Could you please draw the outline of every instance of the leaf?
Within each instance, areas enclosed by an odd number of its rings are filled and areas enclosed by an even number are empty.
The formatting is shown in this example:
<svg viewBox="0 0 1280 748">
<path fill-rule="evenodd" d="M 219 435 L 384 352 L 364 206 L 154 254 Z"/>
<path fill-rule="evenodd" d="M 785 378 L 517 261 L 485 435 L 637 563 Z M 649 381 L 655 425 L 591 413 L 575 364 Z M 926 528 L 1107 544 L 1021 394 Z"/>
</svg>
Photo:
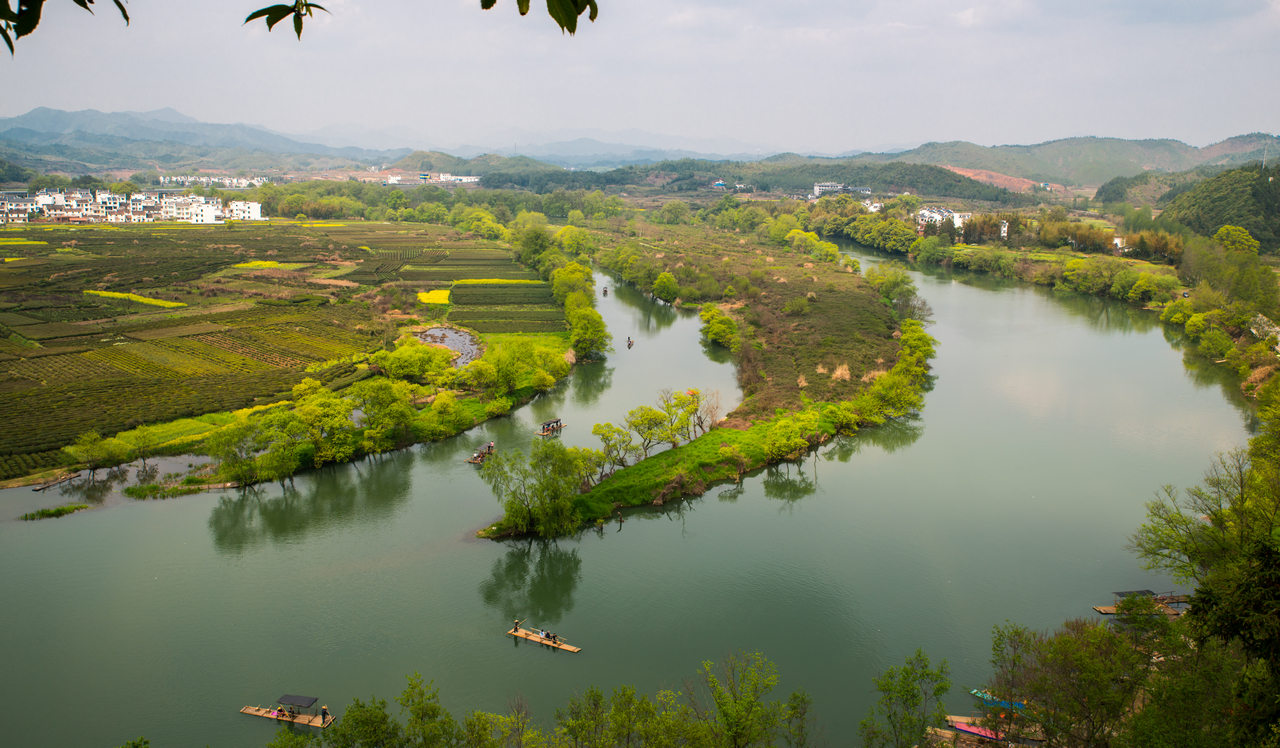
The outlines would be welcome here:
<svg viewBox="0 0 1280 748">
<path fill-rule="evenodd" d="M 38 25 L 40 21 L 44 0 L 29 0 L 19 5 L 12 26 L 15 38 L 21 38 L 31 33 Z"/>
<path fill-rule="evenodd" d="M 124 5 L 122 0 L 113 0 L 114 3 L 119 10 L 123 18 L 126 22 L 126 26 L 130 23 L 130 18 Z"/>
<path fill-rule="evenodd" d="M 300 41 L 301 34 L 303 29 L 303 23 L 302 14 L 294 12 L 294 26 L 297 37 Z"/>
<path fill-rule="evenodd" d="M 518 9 L 521 16 L 527 15 L 529 11 L 530 7 L 530 0 L 517 0 Z"/>
<path fill-rule="evenodd" d="M 271 29 L 280 21 L 289 15 L 295 12 L 294 6 L 284 5 L 276 5 L 258 10 L 251 14 L 246 18 L 244 23 L 247 24 L 253 20 L 265 17 L 268 28 Z"/>
</svg>

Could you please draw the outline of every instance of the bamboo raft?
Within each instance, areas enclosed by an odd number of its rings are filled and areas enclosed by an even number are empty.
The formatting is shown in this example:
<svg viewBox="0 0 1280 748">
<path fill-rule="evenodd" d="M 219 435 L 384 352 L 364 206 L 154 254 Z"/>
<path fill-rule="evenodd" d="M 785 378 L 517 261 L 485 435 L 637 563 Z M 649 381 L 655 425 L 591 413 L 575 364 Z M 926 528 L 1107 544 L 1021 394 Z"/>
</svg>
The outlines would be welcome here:
<svg viewBox="0 0 1280 748">
<path fill-rule="evenodd" d="M 566 426 L 558 419 L 554 419 L 542 423 L 540 429 L 536 434 L 540 436 L 548 436 L 557 432 Z"/>
<path fill-rule="evenodd" d="M 243 713 L 286 722 L 314 727 L 325 728 L 332 724 L 334 717 L 331 713 L 323 718 L 319 715 L 298 713 L 291 716 L 286 709 L 274 708 L 269 708 L 246 706 L 239 711 Z"/>
<path fill-rule="evenodd" d="M 581 648 L 564 643 L 553 643 L 552 641 L 533 632 L 522 629 L 518 630 L 512 629 L 505 633 L 514 637 L 524 639 L 551 647 L 575 653 L 580 652 Z"/>
</svg>

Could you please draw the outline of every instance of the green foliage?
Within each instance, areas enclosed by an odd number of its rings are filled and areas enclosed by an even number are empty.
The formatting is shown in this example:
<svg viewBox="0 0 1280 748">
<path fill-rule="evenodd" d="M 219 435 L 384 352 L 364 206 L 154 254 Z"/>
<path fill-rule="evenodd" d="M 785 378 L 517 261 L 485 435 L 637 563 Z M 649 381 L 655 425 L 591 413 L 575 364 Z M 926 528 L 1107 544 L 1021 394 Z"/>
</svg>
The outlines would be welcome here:
<svg viewBox="0 0 1280 748">
<path fill-rule="evenodd" d="M 766 430 L 765 448 L 767 459 L 771 462 L 798 458 L 816 442 L 819 435 L 817 431 L 819 412 L 815 410 L 808 410 L 784 416 L 781 411 L 777 417 Z"/>
<path fill-rule="evenodd" d="M 864 278 L 876 289 L 887 304 L 892 307 L 900 319 L 927 322 L 932 318 L 932 309 L 920 295 L 905 266 L 897 261 L 881 262 L 864 273 Z"/>
<path fill-rule="evenodd" d="M 945 726 L 946 713 L 941 700 L 950 689 L 950 668 L 945 658 L 935 670 L 929 658 L 920 648 L 900 667 L 890 667 L 874 680 L 880 696 L 877 704 L 860 724 L 859 729 L 863 744 L 869 748 L 909 748 L 937 745 L 938 741 L 928 730 Z"/>
<path fill-rule="evenodd" d="M 74 504 L 51 508 L 42 508 L 30 513 L 25 513 L 20 516 L 21 520 L 31 521 L 36 520 L 52 518 L 59 518 L 90 507 L 85 504 Z"/>
<path fill-rule="evenodd" d="M 700 317 L 703 323 L 701 331 L 709 340 L 736 352 L 741 344 L 738 327 L 735 321 L 714 304 L 704 304 L 700 310 Z"/>
<path fill-rule="evenodd" d="M 481 477 L 491 488 L 504 510 L 503 525 L 516 533 L 534 532 L 544 537 L 552 537 L 572 532 L 579 525 L 580 517 L 573 500 L 581 483 L 581 462 L 558 440 L 541 439 L 534 442 L 528 458 L 520 451 L 495 453 L 486 459 L 480 470 Z"/>
<path fill-rule="evenodd" d="M 679 293 L 680 289 L 679 285 L 674 276 L 668 272 L 662 272 L 655 280 L 653 286 L 653 292 L 656 297 L 664 301 L 669 302 L 673 302 Z"/>
<path fill-rule="evenodd" d="M 1258 163 L 1223 172 L 1202 182 L 1176 198 L 1162 216 L 1183 224 L 1202 236 L 1214 236 L 1223 226 L 1235 226 L 1247 231 L 1265 252 L 1274 252 L 1280 245 L 1280 185 L 1273 178 L 1280 174 L 1280 169 L 1273 166 L 1263 169 Z"/>
</svg>

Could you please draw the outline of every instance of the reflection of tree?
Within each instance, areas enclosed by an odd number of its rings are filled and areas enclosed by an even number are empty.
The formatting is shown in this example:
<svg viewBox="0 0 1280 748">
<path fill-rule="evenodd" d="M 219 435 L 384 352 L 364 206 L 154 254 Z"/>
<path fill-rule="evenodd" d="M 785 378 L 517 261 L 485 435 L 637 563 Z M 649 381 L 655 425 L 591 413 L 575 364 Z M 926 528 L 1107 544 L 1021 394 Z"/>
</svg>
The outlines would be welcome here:
<svg viewBox="0 0 1280 748">
<path fill-rule="evenodd" d="M 736 483 L 721 491 L 717 495 L 718 500 L 722 502 L 736 502 L 744 493 L 744 483 Z"/>
<path fill-rule="evenodd" d="M 410 471 L 414 458 L 411 452 L 399 452 L 379 459 L 375 468 L 359 471 L 357 463 L 312 473 L 310 480 L 286 487 L 279 496 L 267 497 L 264 492 L 272 489 L 246 489 L 233 496 L 224 496 L 214 508 L 209 520 L 215 548 L 224 553 L 241 553 L 272 541 L 295 540 L 314 530 L 341 523 L 387 520 L 411 495 Z"/>
<path fill-rule="evenodd" d="M 812 478 L 805 472 L 803 463 L 783 463 L 767 467 L 762 483 L 765 497 L 791 503 L 813 494 L 817 491 L 816 475 Z"/>
<path fill-rule="evenodd" d="M 1061 308 L 1069 314 L 1086 320 L 1092 328 L 1100 331 L 1126 333 L 1146 333 L 1160 323 L 1158 314 L 1115 300 L 1081 294 L 1076 292 L 1064 292 L 1044 291 L 1053 297 Z"/>
<path fill-rule="evenodd" d="M 159 475 L 159 464 L 146 465 L 145 462 L 142 467 L 137 468 L 135 472 L 135 481 L 137 485 L 146 485 L 155 483 Z"/>
<path fill-rule="evenodd" d="M 716 363 L 729 363 L 733 361 L 733 353 L 730 349 L 703 338 L 700 342 L 703 353 L 710 360 Z"/>
<path fill-rule="evenodd" d="M 61 485 L 60 492 L 62 496 L 77 499 L 81 501 L 96 504 L 102 503 L 108 494 L 112 492 L 117 484 L 123 485 L 128 482 L 129 476 L 127 466 L 118 466 L 108 470 L 102 477 L 97 477 L 91 472 L 87 478 L 77 481 L 70 481 Z"/>
<path fill-rule="evenodd" d="M 615 367 L 609 367 L 603 362 L 594 362 L 579 365 L 575 368 L 572 380 L 572 398 L 575 404 L 584 407 L 591 407 L 595 405 L 602 394 L 612 387 L 612 377 Z"/>
<path fill-rule="evenodd" d="M 924 427 L 923 420 L 918 416 L 891 420 L 880 426 L 865 429 L 854 435 L 838 437 L 822 455 L 826 461 L 836 460 L 847 463 L 854 454 L 861 452 L 864 447 L 869 445 L 878 447 L 890 454 L 913 444 L 923 435 Z"/>
<path fill-rule="evenodd" d="M 557 623 L 574 607 L 573 595 L 581 577 L 581 561 L 576 548 L 570 549 L 562 548 L 554 541 L 530 539 L 508 542 L 505 555 L 494 562 L 489 578 L 479 584 L 479 593 L 485 605 L 500 611 L 505 619 L 528 619 L 531 625 L 549 625 Z"/>
<path fill-rule="evenodd" d="M 632 308 L 639 312 L 637 316 L 638 328 L 645 332 L 656 332 L 673 325 L 679 317 L 678 311 L 670 305 L 652 300 L 630 284 L 615 282 L 610 293 L 622 304 Z"/>
</svg>

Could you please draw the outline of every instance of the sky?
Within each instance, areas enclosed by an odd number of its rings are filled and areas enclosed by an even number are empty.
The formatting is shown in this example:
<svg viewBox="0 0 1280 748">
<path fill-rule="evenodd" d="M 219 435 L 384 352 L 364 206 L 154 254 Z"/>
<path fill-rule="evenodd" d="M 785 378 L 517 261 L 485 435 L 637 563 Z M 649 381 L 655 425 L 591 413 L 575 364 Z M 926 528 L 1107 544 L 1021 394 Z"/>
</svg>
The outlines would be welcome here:
<svg viewBox="0 0 1280 748">
<path fill-rule="evenodd" d="M 43 21 L 4 66 L 0 116 L 15 116 L 40 106 L 69 110 L 146 111 L 169 107 L 205 122 L 254 124 L 296 135 L 336 126 L 411 130 L 433 145 L 502 145 L 585 135 L 615 142 L 635 142 L 639 131 L 666 136 L 645 144 L 716 152 L 781 151 L 827 153 L 907 147 L 930 141 L 965 140 L 983 145 L 1032 144 L 1067 137 L 1172 138 L 1200 147 L 1245 132 L 1279 132 L 1280 100 L 1272 74 L 1280 67 L 1280 0 L 691 0 L 601 0 L 597 22 L 582 21 L 576 36 L 563 35 L 538 0 L 523 19 L 512 0 L 482 12 L 478 0 L 329 0 L 298 41 L 285 22 L 269 33 L 261 20 L 244 27 L 242 20 L 269 0 L 130 0 L 128 27 L 108 0 L 99 1 L 93 16 L 66 0 L 49 0 Z"/>
</svg>

